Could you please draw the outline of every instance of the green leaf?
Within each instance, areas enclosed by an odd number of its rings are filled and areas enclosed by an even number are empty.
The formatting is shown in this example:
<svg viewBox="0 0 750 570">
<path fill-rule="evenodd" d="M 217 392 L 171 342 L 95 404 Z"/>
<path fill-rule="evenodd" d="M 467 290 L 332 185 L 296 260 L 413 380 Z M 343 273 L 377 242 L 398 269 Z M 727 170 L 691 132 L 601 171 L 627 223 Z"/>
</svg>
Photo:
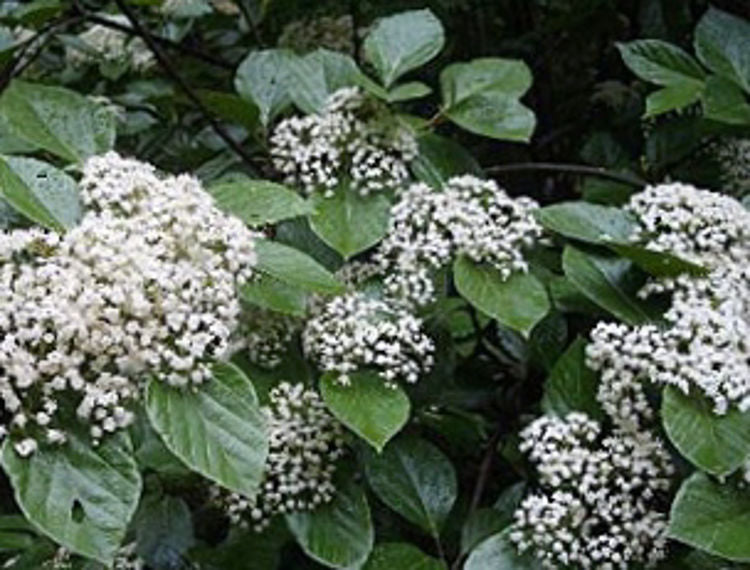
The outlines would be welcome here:
<svg viewBox="0 0 750 570">
<path fill-rule="evenodd" d="M 678 46 L 656 39 L 641 39 L 626 43 L 618 43 L 617 46 L 626 65 L 640 78 L 658 85 L 667 86 L 694 84 L 701 84 L 706 74 L 697 61 Z"/>
<path fill-rule="evenodd" d="M 687 261 L 669 253 L 652 251 L 642 246 L 636 245 L 609 243 L 608 247 L 622 256 L 632 261 L 643 270 L 651 275 L 659 277 L 675 277 L 681 274 L 686 273 L 697 276 L 706 275 L 706 270 L 702 267 L 691 262 Z"/>
<path fill-rule="evenodd" d="M 488 538 L 482 542 L 472 551 L 465 564 L 464 570 L 536 570 L 541 568 L 540 564 L 530 556 L 522 556 L 518 554 L 515 547 L 509 540 L 510 528 L 509 528 Z"/>
<path fill-rule="evenodd" d="M 240 289 L 240 294 L 243 301 L 250 303 L 269 310 L 285 314 L 301 317 L 305 316 L 307 308 L 307 296 L 305 290 L 295 285 L 290 284 L 265 274 L 259 274 L 250 281 L 242 285 Z"/>
<path fill-rule="evenodd" d="M 136 552 L 147 564 L 156 568 L 167 567 L 171 560 L 184 555 L 194 545 L 193 527 L 191 513 L 187 505 L 182 499 L 170 496 L 150 495 L 144 499 L 135 517 L 136 541 Z"/>
<path fill-rule="evenodd" d="M 372 64 L 384 85 L 389 88 L 395 80 L 409 71 L 421 66 L 433 59 L 441 50 L 445 40 L 442 25 L 430 10 L 424 9 L 403 12 L 380 20 L 374 25 L 364 41 L 363 47 L 365 59 Z"/>
<path fill-rule="evenodd" d="M 458 125 L 474 133 L 503 140 L 520 141 L 529 141 L 536 124 L 534 113 L 519 102 L 519 98 L 530 88 L 532 80 L 531 72 L 523 61 L 495 58 L 482 58 L 466 63 L 457 63 L 449 66 L 442 71 L 440 78 L 443 102 L 442 113 Z"/>
<path fill-rule="evenodd" d="M 750 126 L 750 105 L 741 89 L 730 80 L 717 76 L 711 76 L 707 82 L 702 102 L 704 115 L 708 119 L 732 125 Z"/>
<path fill-rule="evenodd" d="M 0 195 L 16 210 L 31 220 L 49 229 L 58 230 L 70 228 L 77 224 L 82 214 L 76 181 L 66 174 L 45 162 L 30 158 L 0 156 Z"/>
<path fill-rule="evenodd" d="M 199 563 L 200 570 L 277 570 L 279 566 L 280 552 L 289 539 L 289 533 L 283 520 L 275 519 L 262 533 L 258 533 L 251 529 L 241 529 L 236 526 L 230 528 L 229 536 L 217 546 L 205 544 L 190 550 L 190 561 Z"/>
<path fill-rule="evenodd" d="M 373 548 L 374 534 L 367 499 L 362 489 L 351 481 L 339 485 L 333 501 L 312 511 L 295 512 L 286 516 L 287 524 L 296 541 L 308 556 L 319 563 L 332 568 L 355 568 L 364 563 Z"/>
<path fill-rule="evenodd" d="M 646 309 L 634 296 L 634 288 L 629 286 L 629 273 L 632 266 L 629 261 L 613 256 L 590 252 L 586 252 L 569 245 L 563 251 L 563 267 L 565 275 L 587 298 L 629 324 L 639 324 L 649 321 L 650 317 Z"/>
<path fill-rule="evenodd" d="M 670 537 L 698 549 L 733 561 L 744 562 L 750 561 L 750 535 L 748 531 L 750 524 L 750 493 L 745 489 L 738 489 L 730 484 L 720 484 L 711 480 L 705 473 L 697 472 L 683 483 L 671 507 L 669 531 Z"/>
<path fill-rule="evenodd" d="M 407 543 L 384 543 L 376 546 L 366 564 L 364 565 L 363 570 L 394 570 L 398 569 L 419 570 L 446 570 L 446 566 L 440 561 L 425 554 L 419 548 Z"/>
<path fill-rule="evenodd" d="M 269 49 L 250 52 L 240 64 L 235 77 L 235 88 L 240 96 L 254 103 L 259 109 L 261 123 L 266 127 L 271 123 L 278 114 L 291 104 L 291 99 L 289 93 L 289 59 L 294 56 L 289 51 L 280 49 Z"/>
<path fill-rule="evenodd" d="M 93 155 L 100 154 L 113 148 L 115 136 L 114 115 L 106 109 L 77 93 L 61 87 L 52 87 L 15 80 L 3 93 L 0 99 L 0 114 L 7 124 L 10 133 L 24 140 L 71 162 L 80 162 Z"/>
<path fill-rule="evenodd" d="M 562 417 L 572 411 L 581 411 L 593 418 L 599 420 L 603 418 L 603 413 L 596 399 L 598 381 L 597 374 L 586 366 L 585 357 L 585 341 L 578 337 L 558 360 L 550 373 L 544 388 L 543 408 Z"/>
<path fill-rule="evenodd" d="M 477 510 L 470 514 L 463 526 L 461 532 L 461 553 L 465 555 L 475 548 L 476 546 L 487 538 L 499 532 L 512 523 L 512 516 L 509 521 L 504 514 L 493 508 L 483 508 Z"/>
<path fill-rule="evenodd" d="M 481 169 L 475 158 L 463 147 L 455 141 L 432 133 L 428 133 L 418 138 L 419 153 L 417 157 L 410 165 L 412 171 L 418 179 L 436 188 L 441 188 L 450 177 L 471 174 L 481 177 L 482 173 Z"/>
<path fill-rule="evenodd" d="M 648 118 L 663 114 L 671 111 L 683 109 L 700 100 L 703 93 L 704 87 L 704 83 L 679 83 L 658 90 L 648 95 L 646 102 L 646 110 L 643 117 Z"/>
<path fill-rule="evenodd" d="M 700 468 L 716 476 L 729 475 L 742 465 L 750 456 L 750 412 L 741 412 L 733 407 L 724 415 L 718 415 L 714 412 L 712 403 L 700 394 L 686 395 L 674 386 L 666 386 L 663 392 L 662 403 L 662 419 L 665 430 L 670 440 L 684 457 Z"/>
<path fill-rule="evenodd" d="M 221 182 L 208 186 L 207 190 L 214 198 L 218 207 L 222 210 L 241 219 L 250 226 L 257 226 L 267 224 L 273 224 L 283 220 L 310 214 L 313 210 L 312 206 L 295 192 L 279 184 L 264 180 L 251 179 L 243 176 L 226 182 Z"/>
<path fill-rule="evenodd" d="M 746 93 L 750 93 L 750 49 L 748 49 L 748 38 L 750 38 L 750 22 L 717 9 L 710 6 L 695 29 L 694 38 L 694 46 L 698 57 L 704 65 L 717 74 L 735 83 L 744 89 Z"/>
<path fill-rule="evenodd" d="M 363 198 L 355 189 L 342 187 L 338 189 L 333 197 L 317 195 L 312 198 L 315 214 L 309 217 L 312 230 L 327 244 L 347 259 L 371 247 L 383 238 L 387 230 L 390 211 L 390 203 L 382 193 L 375 193 Z"/>
<path fill-rule="evenodd" d="M 428 95 L 432 92 L 431 88 L 422 82 L 415 81 L 406 83 L 394 87 L 387 93 L 387 101 L 392 103 L 415 99 L 424 97 Z"/>
<path fill-rule="evenodd" d="M 392 509 L 433 536 L 437 537 L 450 512 L 457 497 L 457 482 L 455 470 L 449 459 L 434 445 L 424 440 L 411 438 L 399 438 L 389 443 L 380 455 L 370 454 L 366 466 L 366 473 L 369 484 L 377 496 Z"/>
<path fill-rule="evenodd" d="M 343 386 L 337 380 L 339 374 L 331 373 L 324 374 L 320 381 L 321 394 L 329 409 L 338 420 L 380 452 L 388 441 L 401 430 L 409 418 L 410 408 L 409 398 L 401 387 L 388 387 L 376 373 L 364 371 L 351 374 L 351 385 Z"/>
<path fill-rule="evenodd" d="M 304 289 L 326 294 L 335 294 L 343 292 L 344 286 L 329 272 L 309 256 L 291 247 L 265 239 L 257 239 L 255 243 L 256 252 L 258 257 L 257 268 L 261 271 L 268 274 L 285 283 L 298 286 Z"/>
<path fill-rule="evenodd" d="M 261 482 L 268 446 L 266 424 L 251 381 L 233 364 L 216 362 L 213 366 L 213 378 L 195 390 L 175 388 L 157 380 L 150 381 L 147 389 L 146 408 L 151 423 L 173 453 L 195 471 L 229 489 L 249 497 L 255 494 Z"/>
<path fill-rule="evenodd" d="M 456 259 L 453 267 L 455 283 L 458 292 L 469 302 L 484 313 L 528 338 L 535 325 L 542 320 L 551 308 L 545 287 L 532 273 L 516 272 L 504 281 L 499 272 L 490 266 L 477 264 L 463 256 Z"/>
<path fill-rule="evenodd" d="M 620 208 L 604 206 L 581 201 L 573 201 L 554 204 L 537 210 L 536 216 L 540 224 L 546 229 L 566 237 L 593 244 L 607 244 L 614 241 L 627 243 L 636 230 L 636 221 L 632 216 Z"/>
<path fill-rule="evenodd" d="M 206 108 L 218 117 L 226 121 L 235 123 L 241 125 L 251 133 L 259 126 L 259 109 L 252 103 L 233 94 L 205 89 L 197 89 L 196 94 Z"/>
<path fill-rule="evenodd" d="M 58 447 L 43 446 L 28 458 L 22 458 L 14 450 L 10 441 L 6 440 L 2 452 L 2 465 L 12 484 L 16 501 L 27 519 L 37 528 L 56 542 L 73 552 L 109 564 L 124 538 L 129 522 L 136 509 L 141 489 L 141 482 L 130 440 L 125 433 L 109 435 L 96 447 L 92 446 L 88 436 L 69 430 L 67 443 Z"/>
</svg>

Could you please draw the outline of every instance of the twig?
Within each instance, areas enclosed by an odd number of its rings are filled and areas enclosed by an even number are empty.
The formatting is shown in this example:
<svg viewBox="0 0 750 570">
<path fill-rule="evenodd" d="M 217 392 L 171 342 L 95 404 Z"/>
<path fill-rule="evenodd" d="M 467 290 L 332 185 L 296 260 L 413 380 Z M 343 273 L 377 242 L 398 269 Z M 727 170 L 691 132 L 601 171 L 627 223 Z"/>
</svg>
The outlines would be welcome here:
<svg viewBox="0 0 750 570">
<path fill-rule="evenodd" d="M 152 40 L 162 46 L 170 48 L 215 66 L 228 70 L 232 70 L 236 67 L 232 64 L 208 53 L 185 44 L 157 35 L 149 34 Z M 135 27 L 131 27 L 101 16 L 85 11 L 84 15 L 87 20 L 93 23 L 116 30 L 120 31 L 129 35 L 141 37 L 145 40 L 142 35 Z"/>
<path fill-rule="evenodd" d="M 260 32 L 252 16 L 248 7 L 245 2 L 239 1 L 237 4 L 243 17 L 247 23 L 248 27 L 249 27 L 254 39 L 259 47 L 264 47 L 264 42 L 260 34 Z"/>
<path fill-rule="evenodd" d="M 246 152 L 238 142 L 234 140 L 214 117 L 191 88 L 175 69 L 158 44 L 141 24 L 134 12 L 127 4 L 126 0 L 114 0 L 117 6 L 127 18 L 134 30 L 141 37 L 152 52 L 162 69 L 169 75 L 206 119 L 218 136 L 249 166 L 253 165 L 252 157 Z"/>
<path fill-rule="evenodd" d="M 595 176 L 638 187 L 643 187 L 649 184 L 647 181 L 637 176 L 614 172 L 601 167 L 559 163 L 533 162 L 535 163 L 518 163 L 492 166 L 485 168 L 485 171 L 491 174 L 499 174 L 512 172 L 539 171 L 564 172 L 583 175 Z"/>
</svg>

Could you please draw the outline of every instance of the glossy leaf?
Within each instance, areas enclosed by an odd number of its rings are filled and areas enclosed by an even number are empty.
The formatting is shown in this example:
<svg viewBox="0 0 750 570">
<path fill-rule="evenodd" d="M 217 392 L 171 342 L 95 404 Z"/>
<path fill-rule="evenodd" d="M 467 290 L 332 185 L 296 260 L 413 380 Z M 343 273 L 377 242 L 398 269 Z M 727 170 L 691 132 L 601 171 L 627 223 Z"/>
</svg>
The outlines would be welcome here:
<svg viewBox="0 0 750 570">
<path fill-rule="evenodd" d="M 484 265 L 479 265 L 464 257 L 459 257 L 453 267 L 456 287 L 461 295 L 479 310 L 503 324 L 527 337 L 536 324 L 547 314 L 551 307 L 546 290 L 541 282 L 531 273 L 516 272 L 504 281 L 497 269 Z"/>
<path fill-rule="evenodd" d="M 315 260 L 298 250 L 280 243 L 264 239 L 256 239 L 256 252 L 258 257 L 257 268 L 261 271 L 283 282 L 316 292 L 332 294 L 342 292 L 345 288 L 336 278 Z"/>
<path fill-rule="evenodd" d="M 442 25 L 430 10 L 424 9 L 404 12 L 379 20 L 372 28 L 365 39 L 363 46 L 365 58 L 373 65 L 384 85 L 389 88 L 394 81 L 407 72 L 423 65 L 435 57 L 441 50 L 445 40 Z"/>
<path fill-rule="evenodd" d="M 552 369 L 545 385 L 543 404 L 544 408 L 562 417 L 573 411 L 583 412 L 595 419 L 603 419 L 603 413 L 596 399 L 598 384 L 597 374 L 586 366 L 585 355 L 585 341 L 579 337 L 572 343 L 568 349 L 558 360 Z"/>
<path fill-rule="evenodd" d="M 239 65 L 235 79 L 235 88 L 240 95 L 256 105 L 259 110 L 261 123 L 267 127 L 279 113 L 285 109 L 291 102 L 289 91 L 289 64 L 290 52 L 279 49 L 268 49 L 259 51 L 252 51 Z"/>
<path fill-rule="evenodd" d="M 464 570 L 541 570 L 541 565 L 530 556 L 522 556 L 518 554 L 515 547 L 509 540 L 510 528 L 493 535 L 482 542 L 472 551 L 465 564 Z"/>
<path fill-rule="evenodd" d="M 536 217 L 545 229 L 559 234 L 566 237 L 594 244 L 605 244 L 614 241 L 627 243 L 636 230 L 636 220 L 620 208 L 608 207 L 581 201 L 563 202 L 542 208 L 537 211 Z"/>
<path fill-rule="evenodd" d="M 449 459 L 434 445 L 421 439 L 400 438 L 390 442 L 381 455 L 371 454 L 366 465 L 367 479 L 376 495 L 392 509 L 433 536 L 438 536 L 457 498 L 457 483 L 455 470 Z"/>
<path fill-rule="evenodd" d="M 748 49 L 748 39 L 750 35 L 750 22 L 741 18 L 715 8 L 709 7 L 696 28 L 694 36 L 694 44 L 697 55 L 703 64 L 717 74 L 735 83 L 744 89 L 745 93 L 750 93 L 750 49 Z"/>
<path fill-rule="evenodd" d="M 409 398 L 401 387 L 388 387 L 378 375 L 372 372 L 356 372 L 350 375 L 351 383 L 345 387 L 337 382 L 338 374 L 328 373 L 321 378 L 320 385 L 321 394 L 328 408 L 338 420 L 380 452 L 388 441 L 401 430 L 409 418 L 410 408 Z"/>
<path fill-rule="evenodd" d="M 661 413 L 665 430 L 669 438 L 682 455 L 700 468 L 714 475 L 723 476 L 732 473 L 750 457 L 750 411 L 744 413 L 732 407 L 725 415 L 718 415 L 714 412 L 712 403 L 698 393 L 687 395 L 675 387 L 667 386 L 663 392 Z"/>
<path fill-rule="evenodd" d="M 245 302 L 279 313 L 302 317 L 306 314 L 307 304 L 307 295 L 304 289 L 277 279 L 269 275 L 260 274 L 241 286 L 240 291 L 241 299 Z"/>
<path fill-rule="evenodd" d="M 744 562 L 750 562 L 750 534 L 747 529 L 750 525 L 750 496 L 745 489 L 738 489 L 731 484 L 721 484 L 712 480 L 705 473 L 697 472 L 683 483 L 672 504 L 670 515 L 669 536 L 674 539 L 696 548 L 729 560 Z"/>
<path fill-rule="evenodd" d="M 387 230 L 390 208 L 390 203 L 384 195 L 377 193 L 364 197 L 360 196 L 358 192 L 349 188 L 339 188 L 333 197 L 318 195 L 313 198 L 315 213 L 309 218 L 312 230 L 327 244 L 347 259 L 371 247 L 383 238 Z"/>
<path fill-rule="evenodd" d="M 475 158 L 464 148 L 455 141 L 432 133 L 429 133 L 418 138 L 419 152 L 417 157 L 410 165 L 413 172 L 420 180 L 436 188 L 441 187 L 450 177 L 471 174 L 478 176 L 482 175 L 481 169 Z"/>
<path fill-rule="evenodd" d="M 618 48 L 626 65 L 640 78 L 658 85 L 669 86 L 701 83 L 706 75 L 698 62 L 686 52 L 677 46 L 657 39 L 641 39 L 630 42 L 617 44 Z"/>
<path fill-rule="evenodd" d="M 333 501 L 312 511 L 295 512 L 286 516 L 289 529 L 299 545 L 310 558 L 328 567 L 335 568 L 350 568 L 359 567 L 369 556 L 374 544 L 374 533 L 367 499 L 362 489 L 354 483 L 350 481 L 339 485 Z"/>
<path fill-rule="evenodd" d="M 419 570 L 446 570 L 446 566 L 442 562 L 423 553 L 419 548 L 407 543 L 384 543 L 376 546 L 366 564 L 364 565 L 363 570 L 394 570 L 398 569 Z"/>
<path fill-rule="evenodd" d="M 125 536 L 127 528 L 136 509 L 141 489 L 141 481 L 129 438 L 124 434 L 109 435 L 95 448 L 87 435 L 69 430 L 66 444 L 58 447 L 43 447 L 27 458 L 20 457 L 7 439 L 2 449 L 2 465 L 12 484 L 17 503 L 28 520 L 38 529 L 59 544 L 80 555 L 98 560 L 106 564 L 110 562 Z"/>
<path fill-rule="evenodd" d="M 24 140 L 71 162 L 80 162 L 93 155 L 100 154 L 112 148 L 114 144 L 115 134 L 115 125 L 112 113 L 83 96 L 77 93 L 64 88 L 47 86 L 16 80 L 0 96 L 0 113 L 12 134 Z"/>
<path fill-rule="evenodd" d="M 18 157 L 0 156 L 0 195 L 16 210 L 32 221 L 50 229 L 59 230 L 73 227 L 81 218 L 82 212 L 77 185 L 74 179 L 51 165 L 35 159 Z"/>
<path fill-rule="evenodd" d="M 169 449 L 187 465 L 195 471 L 229 489 L 249 497 L 255 495 L 261 481 L 268 448 L 266 421 L 260 407 L 251 381 L 233 364 L 216 362 L 213 366 L 213 377 L 197 390 L 175 388 L 155 379 L 149 383 L 146 398 L 146 407 L 150 421 Z"/>
</svg>

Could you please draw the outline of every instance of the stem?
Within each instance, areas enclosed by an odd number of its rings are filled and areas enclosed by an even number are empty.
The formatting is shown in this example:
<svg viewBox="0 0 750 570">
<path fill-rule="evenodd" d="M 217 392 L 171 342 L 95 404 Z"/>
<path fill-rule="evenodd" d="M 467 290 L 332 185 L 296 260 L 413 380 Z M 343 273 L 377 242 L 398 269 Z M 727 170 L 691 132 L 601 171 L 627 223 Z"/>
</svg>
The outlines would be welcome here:
<svg viewBox="0 0 750 570">
<path fill-rule="evenodd" d="M 498 174 L 511 172 L 538 171 L 566 172 L 575 174 L 595 176 L 615 181 L 637 187 L 643 187 L 648 185 L 647 181 L 635 175 L 624 174 L 611 171 L 601 167 L 590 166 L 560 163 L 548 163 L 542 162 L 534 163 L 531 162 L 527 163 L 521 163 L 507 164 L 487 167 L 485 171 L 491 174 Z"/>
<path fill-rule="evenodd" d="M 245 2 L 239 1 L 237 5 L 251 32 L 256 43 L 260 47 L 265 47 L 264 43 L 259 30 L 254 20 L 250 11 Z"/>
<path fill-rule="evenodd" d="M 435 542 L 438 555 L 441 560 L 447 567 L 447 561 L 442 543 L 440 539 L 439 532 L 435 529 L 433 529 L 432 535 Z"/>
<path fill-rule="evenodd" d="M 114 0 L 117 6 L 128 19 L 135 32 L 141 37 L 152 52 L 162 69 L 169 75 L 206 119 L 216 133 L 245 163 L 252 167 L 253 163 L 252 157 L 246 152 L 238 142 L 234 140 L 214 117 L 191 88 L 175 69 L 159 45 L 145 28 L 141 24 L 134 12 L 127 4 L 126 0 Z"/>
</svg>

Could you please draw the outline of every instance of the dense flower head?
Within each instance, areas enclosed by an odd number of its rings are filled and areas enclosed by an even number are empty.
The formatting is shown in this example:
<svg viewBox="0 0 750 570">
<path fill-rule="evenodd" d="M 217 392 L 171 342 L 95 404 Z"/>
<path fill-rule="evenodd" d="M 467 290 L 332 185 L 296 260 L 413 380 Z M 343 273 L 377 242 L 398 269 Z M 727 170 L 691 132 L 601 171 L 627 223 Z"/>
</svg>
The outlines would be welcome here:
<svg viewBox="0 0 750 570">
<path fill-rule="evenodd" d="M 388 299 L 379 299 L 355 292 L 334 298 L 324 305 L 316 315 L 307 322 L 302 337 L 304 350 L 324 371 L 338 373 L 338 379 L 343 385 L 350 382 L 349 374 L 361 369 L 374 369 L 389 385 L 400 381 L 415 383 L 421 374 L 429 370 L 433 363 L 434 344 L 422 329 L 422 321 L 406 308 Z"/>
<path fill-rule="evenodd" d="M 143 570 L 147 567 L 145 563 L 136 553 L 136 542 L 131 542 L 119 548 L 115 554 L 111 570 Z M 81 566 L 75 563 L 75 557 L 68 549 L 61 547 L 56 550 L 53 557 L 41 564 L 41 570 L 72 570 Z M 3 566 L 3 568 L 14 568 L 15 560 L 11 558 L 11 561 Z"/>
<path fill-rule="evenodd" d="M 9 429 L 17 434 L 16 450 L 24 456 L 34 451 L 40 441 L 62 443 L 66 437 L 60 415 L 72 415 L 89 424 L 93 440 L 130 424 L 133 415 L 130 409 L 144 379 L 152 376 L 175 386 L 198 385 L 210 378 L 209 361 L 225 356 L 238 323 L 240 309 L 236 286 L 251 276 L 255 261 L 254 235 L 238 220 L 221 213 L 196 180 L 184 176 L 159 178 L 150 166 L 110 154 L 88 160 L 81 183 L 81 198 L 89 210 L 80 223 L 63 235 L 32 230 L 5 231 L 0 239 L 0 398 L 12 418 Z"/>
<path fill-rule="evenodd" d="M 672 292 L 672 304 L 664 316 L 665 323 L 634 326 L 601 322 L 592 333 L 592 342 L 587 349 L 587 360 L 590 367 L 602 373 L 598 397 L 606 411 L 625 429 L 635 428 L 652 415 L 644 389 L 644 382 L 674 386 L 687 394 L 696 391 L 712 401 L 716 414 L 725 414 L 732 404 L 743 411 L 750 409 L 750 267 L 729 265 L 715 270 L 705 277 L 681 276 L 673 280 L 652 283 L 645 288 L 647 293 L 667 291 Z"/>
<path fill-rule="evenodd" d="M 398 124 L 357 88 L 342 88 L 330 96 L 322 113 L 300 117 L 291 117 L 279 123 L 271 137 L 271 153 L 274 165 L 285 177 L 286 183 L 300 186 L 308 195 L 319 191 L 328 196 L 333 196 L 337 187 L 345 183 L 364 196 L 377 191 L 399 189 L 409 177 L 408 164 L 417 154 L 417 145 L 413 134 L 405 127 Z"/>
<path fill-rule="evenodd" d="M 665 556 L 667 514 L 658 509 L 660 496 L 668 490 L 673 469 L 668 455 L 662 444 L 647 433 L 629 433 L 617 431 L 605 437 L 600 424 L 581 413 L 573 412 L 563 418 L 539 417 L 521 433 L 521 451 L 527 454 L 539 473 L 539 489 L 525 498 L 515 513 L 515 520 L 510 537 L 520 552 L 532 552 L 545 568 L 618 569 L 625 570 L 638 563 L 652 565 Z"/>
<path fill-rule="evenodd" d="M 215 486 L 212 490 L 216 501 L 225 510 L 233 524 L 252 527 L 259 531 L 266 527 L 271 517 L 280 514 L 314 509 L 332 500 L 336 490 L 333 481 L 337 461 L 343 453 L 343 431 L 340 424 L 330 415 L 318 393 L 301 383 L 283 382 L 270 391 L 270 404 L 263 409 L 268 422 L 269 436 L 269 452 L 266 462 L 263 482 L 257 495 L 251 499 L 235 493 L 228 493 Z"/>
<path fill-rule="evenodd" d="M 643 243 L 651 250 L 671 253 L 693 262 L 711 267 L 733 262 L 746 263 L 750 257 L 750 213 L 735 199 L 721 194 L 679 183 L 672 183 L 649 187 L 632 197 L 626 209 L 637 218 L 638 227 L 631 239 Z"/>
<path fill-rule="evenodd" d="M 264 368 L 273 369 L 281 364 L 283 356 L 292 340 L 303 324 L 300 318 L 282 314 L 258 308 L 243 311 L 240 335 L 240 341 L 250 361 L 255 364 Z"/>
<path fill-rule="evenodd" d="M 740 199 L 750 195 L 750 138 L 731 137 L 724 140 L 717 144 L 714 151 L 720 167 L 720 174 L 723 192 Z"/>
<path fill-rule="evenodd" d="M 392 207 L 389 230 L 375 256 L 385 275 L 385 285 L 391 295 L 412 300 L 417 305 L 424 304 L 434 296 L 433 286 L 429 279 L 430 272 L 447 265 L 458 255 L 463 255 L 478 263 L 488 263 L 497 269 L 505 280 L 514 272 L 528 270 L 522 250 L 533 244 L 542 231 L 532 214 L 537 204 L 527 197 L 511 198 L 494 182 L 467 175 L 450 178 L 442 190 L 437 191 L 422 183 L 414 184 L 402 194 L 398 203 Z"/>
<path fill-rule="evenodd" d="M 155 65 L 155 58 L 141 38 L 132 38 L 124 32 L 102 24 L 93 24 L 77 36 L 80 46 L 73 44 L 66 45 L 66 59 L 72 66 L 82 66 L 95 63 L 118 64 L 129 67 L 136 71 L 143 71 L 147 70 Z M 130 26 L 129 20 L 124 15 L 110 15 L 106 14 L 101 17 L 121 26 Z"/>
</svg>

